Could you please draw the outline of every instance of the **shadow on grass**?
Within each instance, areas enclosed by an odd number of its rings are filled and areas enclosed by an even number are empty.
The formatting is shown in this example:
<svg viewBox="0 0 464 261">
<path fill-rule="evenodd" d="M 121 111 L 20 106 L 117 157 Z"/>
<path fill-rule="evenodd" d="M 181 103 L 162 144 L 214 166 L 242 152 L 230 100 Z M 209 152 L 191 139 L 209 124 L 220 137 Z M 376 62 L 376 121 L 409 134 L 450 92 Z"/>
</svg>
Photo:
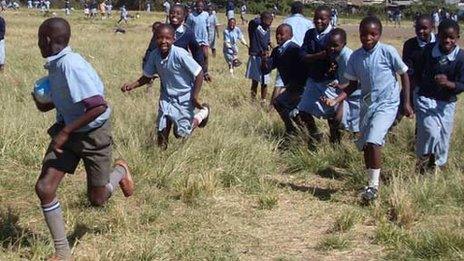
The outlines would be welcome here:
<svg viewBox="0 0 464 261">
<path fill-rule="evenodd" d="M 24 247 L 29 247 L 33 246 L 35 241 L 42 240 L 46 240 L 40 235 L 35 233 L 29 229 L 22 227 L 19 223 L 19 215 L 9 208 L 7 209 L 0 209 L 0 244 L 3 249 L 11 249 L 15 250 Z"/>
<path fill-rule="evenodd" d="M 74 231 L 68 236 L 68 241 L 71 247 L 75 247 L 78 243 L 81 238 L 86 234 L 93 231 L 85 225 L 80 223 L 79 223 L 74 227 Z"/>
<path fill-rule="evenodd" d="M 324 178 L 341 180 L 348 175 L 347 172 L 342 169 L 336 168 L 331 166 L 317 171 L 316 174 Z"/>
<path fill-rule="evenodd" d="M 317 198 L 322 201 L 326 201 L 331 199 L 332 195 L 333 194 L 339 191 L 335 189 L 321 188 L 313 186 L 302 185 L 298 185 L 293 183 L 289 183 L 281 182 L 277 184 L 280 185 L 278 186 L 284 188 L 288 187 L 295 191 L 306 192 L 310 193 Z"/>
</svg>

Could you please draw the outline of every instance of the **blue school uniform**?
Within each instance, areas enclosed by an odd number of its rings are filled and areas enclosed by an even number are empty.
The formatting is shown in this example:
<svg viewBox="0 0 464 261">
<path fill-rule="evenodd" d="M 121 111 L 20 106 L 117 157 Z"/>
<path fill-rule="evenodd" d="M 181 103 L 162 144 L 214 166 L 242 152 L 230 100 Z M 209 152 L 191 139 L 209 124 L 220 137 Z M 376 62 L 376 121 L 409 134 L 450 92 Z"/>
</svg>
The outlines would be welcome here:
<svg viewBox="0 0 464 261">
<path fill-rule="evenodd" d="M 327 80 L 322 82 L 316 82 L 311 79 L 308 80 L 300 103 L 298 106 L 299 110 L 310 114 L 316 117 L 327 119 L 332 118 L 335 114 L 337 107 L 329 107 L 320 101 L 320 97 L 326 97 L 330 99 L 335 99 L 340 93 L 342 91 L 329 85 L 335 81 L 345 85 L 348 81 L 343 75 L 346 70 L 346 66 L 353 51 L 347 47 L 344 47 L 338 56 L 334 59 L 338 66 L 336 74 L 333 77 L 325 76 Z"/>
<path fill-rule="evenodd" d="M 224 33 L 224 42 L 223 51 L 225 59 L 228 64 L 231 64 L 232 62 L 236 57 L 238 53 L 238 43 L 243 37 L 242 31 L 237 27 L 235 27 L 232 31 L 228 28 L 225 29 L 223 35 Z"/>
<path fill-rule="evenodd" d="M 269 49 L 270 39 L 270 28 L 266 29 L 262 27 L 260 18 L 256 18 L 249 22 L 248 31 L 250 41 L 249 54 L 249 59 L 247 65 L 246 77 L 261 83 L 262 84 L 269 84 L 269 74 L 263 74 L 261 71 L 261 54 Z"/>
<path fill-rule="evenodd" d="M 329 26 L 322 32 L 318 33 L 315 27 L 311 29 L 306 32 L 301 49 L 300 54 L 302 57 L 308 54 L 313 54 L 318 53 L 325 50 L 329 35 L 332 29 L 333 29 L 331 25 L 327 25 Z M 317 82 L 323 82 L 331 79 L 326 78 L 326 73 L 329 68 L 329 64 L 324 60 L 318 60 L 302 66 L 306 66 L 307 75 L 312 81 Z"/>
<path fill-rule="evenodd" d="M 187 24 L 194 32 L 196 39 L 197 42 L 201 45 L 205 45 L 207 46 L 209 44 L 208 39 L 208 21 L 209 15 L 207 12 L 203 11 L 204 12 L 198 13 L 194 12 L 189 15 L 187 20 Z"/>
<path fill-rule="evenodd" d="M 375 47 L 368 51 L 362 48 L 357 49 L 351 56 L 348 62 L 344 76 L 349 80 L 359 82 L 362 96 L 361 102 L 360 123 L 360 137 L 357 143 L 358 149 L 362 150 L 367 143 L 383 146 L 385 142 L 384 138 L 395 119 L 398 109 L 400 88 L 395 74 L 403 74 L 407 72 L 408 68 L 402 60 L 394 47 L 381 43 L 377 43 Z"/>
<path fill-rule="evenodd" d="M 292 40 L 300 46 L 303 44 L 304 39 L 306 32 L 310 29 L 314 28 L 314 24 L 311 20 L 307 19 L 301 14 L 294 14 L 284 19 L 283 23 L 289 24 L 292 28 L 293 32 L 293 36 Z"/>
<path fill-rule="evenodd" d="M 424 49 L 423 60 L 417 71 L 418 77 L 417 87 L 415 94 L 416 124 L 417 128 L 416 153 L 418 157 L 429 155 L 435 155 L 435 165 L 440 166 L 446 165 L 447 160 L 451 136 L 453 128 L 454 116 L 456 107 L 457 95 L 464 91 L 464 52 L 457 46 L 450 54 L 446 55 L 441 52 L 439 48 L 439 43 L 430 44 Z M 438 74 L 445 74 L 449 81 L 456 83 L 456 89 L 452 90 L 445 89 L 436 85 L 434 78 Z"/>
<path fill-rule="evenodd" d="M 57 123 L 63 123 L 67 125 L 73 122 L 85 114 L 86 109 L 82 101 L 88 98 L 98 95 L 104 97 L 104 86 L 99 76 L 90 64 L 80 55 L 72 51 L 70 47 L 67 47 L 57 54 L 46 58 L 47 62 L 44 68 L 48 69 L 51 92 L 52 100 L 57 112 Z M 86 132 L 97 128 L 101 126 L 110 118 L 111 111 L 108 107 L 105 112 L 89 123 L 75 132 Z"/>
<path fill-rule="evenodd" d="M 168 120 L 174 123 L 176 135 L 182 137 L 187 137 L 192 132 L 192 123 L 194 115 L 194 106 L 191 100 L 194 88 L 195 77 L 201 72 L 201 67 L 191 56 L 188 52 L 181 48 L 172 46 L 167 58 L 163 59 L 158 48 L 151 52 L 144 69 L 144 75 L 152 78 L 155 74 L 159 75 L 161 82 L 161 89 L 157 122 L 158 131 L 162 131 L 166 128 Z"/>
<path fill-rule="evenodd" d="M 208 42 L 211 49 L 216 49 L 216 44 L 215 46 L 216 40 L 216 36 L 217 32 L 216 31 L 217 21 L 217 17 L 215 13 L 208 15 Z"/>
</svg>

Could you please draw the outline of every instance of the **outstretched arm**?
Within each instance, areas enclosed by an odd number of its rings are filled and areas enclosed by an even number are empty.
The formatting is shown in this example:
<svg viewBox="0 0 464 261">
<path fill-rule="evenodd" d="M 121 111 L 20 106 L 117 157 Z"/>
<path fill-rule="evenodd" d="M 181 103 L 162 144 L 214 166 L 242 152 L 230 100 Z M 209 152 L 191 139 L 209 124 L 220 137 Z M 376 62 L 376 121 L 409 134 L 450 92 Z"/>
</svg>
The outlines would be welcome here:
<svg viewBox="0 0 464 261">
<path fill-rule="evenodd" d="M 154 78 L 143 75 L 137 80 L 131 83 L 124 83 L 120 90 L 123 92 L 128 92 L 132 90 L 142 86 L 148 83 Z"/>
<path fill-rule="evenodd" d="M 203 76 L 203 71 L 200 71 L 196 77 L 195 78 L 193 94 L 192 100 L 195 107 L 198 108 L 202 108 L 202 106 L 199 100 L 199 94 L 201 90 L 203 82 L 204 77 Z"/>
</svg>

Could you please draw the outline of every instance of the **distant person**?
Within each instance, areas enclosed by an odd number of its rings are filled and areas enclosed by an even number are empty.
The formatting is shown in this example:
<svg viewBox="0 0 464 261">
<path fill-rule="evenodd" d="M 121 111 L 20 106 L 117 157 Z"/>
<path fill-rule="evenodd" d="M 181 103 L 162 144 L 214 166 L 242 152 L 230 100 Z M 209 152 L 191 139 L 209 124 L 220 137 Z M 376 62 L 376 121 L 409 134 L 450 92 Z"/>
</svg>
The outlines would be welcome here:
<svg viewBox="0 0 464 261">
<path fill-rule="evenodd" d="M 394 25 L 396 29 L 397 25 L 399 27 L 401 27 L 401 23 L 402 15 L 401 11 L 398 7 L 394 12 L 393 14 L 394 18 Z"/>
<path fill-rule="evenodd" d="M 166 16 L 166 23 L 168 23 L 169 19 L 169 15 L 171 7 L 170 3 L 168 3 L 170 2 L 166 0 L 163 2 L 163 6 L 164 12 Z"/>
<path fill-rule="evenodd" d="M 66 0 L 65 3 L 65 13 L 67 16 L 71 14 L 71 5 L 69 0 Z"/>
<path fill-rule="evenodd" d="M 337 28 L 338 22 L 338 10 L 336 8 L 332 8 L 331 17 L 332 26 L 335 28 L 336 26 Z"/>
<path fill-rule="evenodd" d="M 173 131 L 176 138 L 188 138 L 197 127 L 202 128 L 206 126 L 211 112 L 209 105 L 205 103 L 201 103 L 199 99 L 203 80 L 203 75 L 201 67 L 190 55 L 185 49 L 173 46 L 175 31 L 170 25 L 162 24 L 157 29 L 155 34 L 157 38 L 157 48 L 151 52 L 146 65 L 143 71 L 143 75 L 136 82 L 124 84 L 121 89 L 125 93 L 148 83 L 155 74 L 159 75 L 162 86 L 160 95 L 156 129 L 158 137 L 157 140 L 158 146 L 163 149 L 167 148 L 171 130 Z"/>
<path fill-rule="evenodd" d="M 112 157 L 111 110 L 105 99 L 103 83 L 94 68 L 80 55 L 76 53 L 68 46 L 71 34 L 69 22 L 61 18 L 51 18 L 44 21 L 39 28 L 39 37 L 38 44 L 42 57 L 47 60 L 46 67 L 48 74 L 51 96 L 51 103 L 39 103 L 33 94 L 36 106 L 40 111 L 45 112 L 55 109 L 57 122 L 47 130 L 52 139 L 43 159 L 41 172 L 35 186 L 35 190 L 40 202 L 44 217 L 52 237 L 55 253 L 49 260 L 72 260 L 70 246 L 67 238 L 62 210 L 57 194 L 57 189 L 67 174 L 73 174 L 82 159 L 86 175 L 87 198 L 93 206 L 103 207 L 119 186 L 125 197 L 130 197 L 134 191 L 134 185 L 128 165 L 124 160 L 117 160 L 112 167 Z"/>
<path fill-rule="evenodd" d="M 238 58 L 238 43 L 239 41 L 248 48 L 248 45 L 240 28 L 236 26 L 236 22 L 235 18 L 231 18 L 228 22 L 227 28 L 223 32 L 224 39 L 224 43 L 223 50 L 224 56 L 229 68 L 229 71 L 232 76 L 234 75 L 234 68 L 239 66 L 241 63 Z"/>
<path fill-rule="evenodd" d="M 102 19 L 106 19 L 106 12 L 107 8 L 106 5 L 106 1 L 102 1 L 99 5 L 99 10 L 101 18 Z"/>
<path fill-rule="evenodd" d="M 235 11 L 235 6 L 233 0 L 228 0 L 226 4 L 226 15 L 227 19 L 235 18 L 234 9 Z"/>
<path fill-rule="evenodd" d="M 208 69 L 209 59 L 208 60 L 209 53 L 208 24 L 209 13 L 205 11 L 205 4 L 203 0 L 196 0 L 195 5 L 195 9 L 188 17 L 186 22 L 189 27 L 193 30 L 195 34 L 196 40 L 201 47 L 203 51 L 204 59 L 204 64 Z M 211 81 L 209 74 L 205 73 L 205 80 L 209 82 Z"/>
<path fill-rule="evenodd" d="M 149 0 L 146 4 L 146 12 L 150 13 L 151 11 L 151 3 Z"/>
<path fill-rule="evenodd" d="M 432 15 L 433 16 L 434 28 L 436 30 L 438 30 L 438 27 L 440 23 L 441 19 L 440 20 L 440 15 L 438 11 L 434 11 Z"/>
<path fill-rule="evenodd" d="M 208 15 L 209 13 L 208 20 L 208 41 L 210 49 L 211 49 L 212 55 L 214 58 L 216 55 L 216 38 L 219 38 L 218 27 L 218 21 L 215 10 L 213 5 L 209 5 L 208 8 Z"/>
<path fill-rule="evenodd" d="M 268 12 L 262 12 L 259 18 L 256 18 L 250 21 L 248 27 L 248 32 L 250 44 L 249 47 L 249 59 L 247 65 L 246 78 L 251 79 L 251 100 L 256 100 L 258 84 L 261 84 L 261 100 L 262 105 L 266 105 L 267 93 L 267 87 L 269 83 L 270 74 L 266 74 L 261 70 L 262 58 L 269 55 L 269 49 L 271 45 L 271 36 L 270 27 L 273 21 L 272 13 Z"/>
<path fill-rule="evenodd" d="M 240 13 L 241 17 L 240 15 L 242 25 L 244 25 L 248 23 L 248 20 L 246 18 L 247 11 L 247 7 L 246 2 L 244 2 L 241 7 L 240 9 Z"/>
<path fill-rule="evenodd" d="M 118 22 L 117 22 L 118 24 L 123 21 L 127 24 L 128 20 L 128 12 L 124 4 L 122 7 L 121 5 L 120 12 L 120 18 Z"/>
<path fill-rule="evenodd" d="M 111 16 L 113 7 L 112 2 L 112 0 L 106 0 L 105 2 L 106 10 L 106 15 L 108 19 Z"/>
<path fill-rule="evenodd" d="M 408 67 L 402 60 L 394 47 L 379 42 L 382 32 L 382 24 L 376 16 L 367 16 L 360 22 L 359 31 L 362 47 L 353 52 L 348 62 L 344 76 L 350 81 L 349 86 L 343 89 L 342 93 L 335 99 L 326 100 L 326 104 L 335 106 L 360 87 L 362 95 L 360 113 L 360 134 L 356 144 L 359 150 L 363 151 L 368 184 L 361 194 L 361 198 L 364 203 L 370 203 L 378 197 L 380 180 L 382 148 L 385 144 L 385 138 L 396 117 L 398 109 L 403 109 L 407 117 L 413 117 L 413 112 L 409 100 L 409 78 L 407 74 Z M 399 108 L 400 96 L 400 87 L 396 75 L 400 76 L 406 99 L 403 108 Z"/>
<path fill-rule="evenodd" d="M 6 27 L 6 23 L 3 17 L 0 16 L 0 72 L 3 72 L 5 64 L 6 57 L 5 48 L 5 39 Z"/>
<path fill-rule="evenodd" d="M 92 0 L 92 3 L 90 5 L 90 15 L 92 18 L 96 18 L 98 14 L 98 4 L 96 0 Z"/>
<path fill-rule="evenodd" d="M 417 88 L 415 99 L 417 134 L 416 144 L 417 166 L 418 170 L 422 173 L 430 170 L 433 171 L 437 168 L 442 168 L 446 166 L 450 144 L 452 134 L 457 103 L 457 96 L 464 91 L 464 76 L 463 71 L 464 57 L 464 53 L 457 44 L 460 33 L 460 28 L 457 22 L 449 19 L 441 21 L 438 30 L 437 43 L 427 45 L 424 50 L 421 62 L 418 66 L 418 77 Z"/>
<path fill-rule="evenodd" d="M 27 3 L 27 8 L 29 9 L 33 9 L 33 1 L 32 0 L 28 0 Z"/>
</svg>

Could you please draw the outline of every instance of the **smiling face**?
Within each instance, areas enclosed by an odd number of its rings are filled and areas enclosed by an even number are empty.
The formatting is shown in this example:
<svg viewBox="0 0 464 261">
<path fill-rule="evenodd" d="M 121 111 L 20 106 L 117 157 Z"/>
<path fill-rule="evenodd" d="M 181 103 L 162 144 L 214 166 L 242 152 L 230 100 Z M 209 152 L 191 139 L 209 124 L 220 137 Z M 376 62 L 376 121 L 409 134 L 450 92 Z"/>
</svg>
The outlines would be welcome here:
<svg viewBox="0 0 464 261">
<path fill-rule="evenodd" d="M 331 14 L 326 10 L 317 10 L 315 13 L 313 21 L 315 25 L 316 29 L 319 33 L 323 32 L 329 25 L 330 24 L 330 20 Z"/>
<path fill-rule="evenodd" d="M 228 22 L 228 27 L 230 30 L 234 30 L 236 26 L 236 22 L 235 19 L 230 19 Z"/>
<path fill-rule="evenodd" d="M 415 31 L 418 38 L 420 40 L 424 42 L 428 42 L 430 41 L 430 37 L 433 29 L 433 25 L 431 20 L 429 19 L 421 19 L 417 21 L 415 27 Z"/>
<path fill-rule="evenodd" d="M 285 25 L 281 25 L 277 28 L 276 35 L 276 41 L 278 45 L 282 45 L 289 40 L 292 39 L 293 35 L 291 28 L 291 27 Z"/>
<path fill-rule="evenodd" d="M 334 55 L 335 56 L 339 54 L 346 44 L 346 40 L 340 35 L 342 34 L 335 34 L 331 35 L 328 41 L 327 47 L 327 51 L 329 55 L 329 56 Z"/>
<path fill-rule="evenodd" d="M 156 44 L 162 55 L 167 55 L 169 52 L 171 48 L 174 41 L 174 35 L 173 31 L 166 27 L 161 27 L 156 32 Z"/>
<path fill-rule="evenodd" d="M 459 34 L 455 28 L 450 27 L 438 32 L 438 34 L 439 40 L 440 50 L 446 54 L 448 54 L 452 51 L 453 51 L 456 46 L 456 43 L 459 38 Z"/>
<path fill-rule="evenodd" d="M 203 1 L 197 1 L 195 5 L 195 8 L 196 12 L 201 13 L 204 11 L 204 5 Z"/>
<path fill-rule="evenodd" d="M 185 11 L 183 7 L 179 6 L 174 6 L 174 7 L 170 9 L 169 16 L 169 20 L 171 25 L 175 27 L 177 27 L 183 23 L 185 16 Z"/>
<path fill-rule="evenodd" d="M 360 40 L 362 44 L 362 46 L 365 50 L 369 50 L 373 49 L 380 39 L 381 35 L 381 30 L 378 24 L 374 23 L 368 23 L 366 24 L 360 28 Z"/>
</svg>

